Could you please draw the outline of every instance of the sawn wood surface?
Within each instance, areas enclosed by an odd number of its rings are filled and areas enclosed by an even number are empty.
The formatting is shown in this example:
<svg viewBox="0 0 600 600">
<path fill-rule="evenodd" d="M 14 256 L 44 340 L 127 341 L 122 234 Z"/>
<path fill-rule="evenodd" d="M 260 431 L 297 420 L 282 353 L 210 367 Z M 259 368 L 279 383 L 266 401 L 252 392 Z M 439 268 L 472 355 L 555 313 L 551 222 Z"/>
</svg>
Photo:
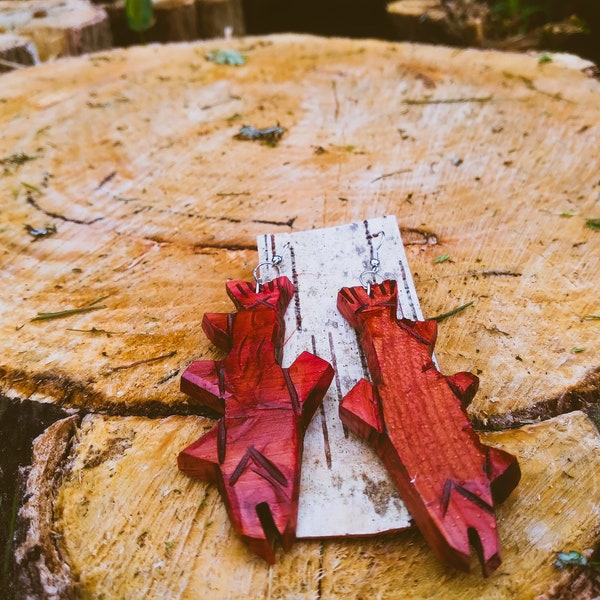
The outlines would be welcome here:
<svg viewBox="0 0 600 600">
<path fill-rule="evenodd" d="M 594 597 L 593 576 L 586 571 L 559 571 L 552 565 L 559 550 L 588 552 L 599 544 L 598 433 L 595 424 L 600 383 L 599 345 L 600 233 L 586 223 L 600 217 L 597 140 L 600 126 L 600 84 L 580 60 L 557 56 L 545 63 L 532 56 L 362 40 L 285 36 L 131 48 L 58 61 L 0 76 L 0 285 L 0 390 L 4 395 L 87 410 L 85 419 L 51 430 L 39 445 L 42 458 L 58 435 L 62 469 L 40 457 L 36 474 L 49 482 L 48 492 L 31 498 L 26 518 L 45 517 L 21 555 L 30 577 L 84 597 L 145 598 L 343 598 L 508 598 L 561 597 L 581 574 L 589 597 Z M 481 435 L 486 442 L 516 455 L 523 473 L 519 486 L 497 512 L 504 551 L 502 567 L 486 580 L 441 566 L 416 531 L 365 540 L 301 541 L 273 568 L 251 555 L 232 531 L 216 487 L 189 479 L 174 466 L 178 452 L 215 421 L 190 414 L 194 409 L 178 388 L 180 375 L 192 361 L 223 358 L 199 330 L 201 314 L 230 310 L 223 286 L 225 279 L 247 279 L 256 264 L 256 235 L 343 224 L 386 213 L 398 218 L 425 317 L 436 316 L 473 301 L 470 307 L 440 323 L 436 355 L 443 372 L 472 371 L 482 382 L 468 412 L 477 427 L 518 429 Z M 279 123 L 286 131 L 276 146 L 234 138 L 243 124 L 266 128 Z M 225 47 L 239 49 L 248 59 L 241 67 L 214 64 L 204 58 L 209 51 Z M 57 318 L 31 321 L 39 314 L 75 310 Z"/>
</svg>

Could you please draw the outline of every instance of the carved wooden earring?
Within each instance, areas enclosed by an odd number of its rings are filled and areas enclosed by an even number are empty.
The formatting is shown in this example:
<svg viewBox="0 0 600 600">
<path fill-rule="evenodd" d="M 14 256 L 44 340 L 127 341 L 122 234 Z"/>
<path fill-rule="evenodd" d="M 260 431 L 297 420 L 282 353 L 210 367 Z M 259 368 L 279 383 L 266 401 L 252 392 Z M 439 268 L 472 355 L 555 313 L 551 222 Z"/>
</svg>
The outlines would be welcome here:
<svg viewBox="0 0 600 600">
<path fill-rule="evenodd" d="M 283 315 L 295 291 L 288 277 L 278 277 L 265 283 L 260 276 L 261 268 L 272 267 L 279 275 L 278 259 L 259 264 L 254 273 L 256 284 L 234 280 L 226 284 L 227 291 L 238 312 L 230 314 L 205 314 L 202 323 L 203 331 L 216 346 L 230 353 L 221 361 L 194 361 L 181 376 L 181 390 L 200 404 L 222 415 L 215 427 L 180 453 L 177 464 L 183 472 L 193 477 L 217 483 L 233 526 L 252 551 L 271 563 L 275 562 L 273 544 L 277 538 L 287 552 L 295 539 L 304 431 L 323 398 L 333 378 L 333 370 L 328 362 L 304 351 L 288 369 L 280 367 L 280 357 L 284 339 Z"/>
<path fill-rule="evenodd" d="M 372 383 L 363 379 L 345 396 L 340 405 L 340 418 L 347 427 L 372 445 L 386 466 L 413 519 L 431 548 L 441 561 L 463 570 L 469 570 L 471 543 L 477 548 L 484 577 L 494 571 L 500 563 L 500 546 L 493 504 L 503 501 L 520 481 L 520 470 L 515 457 L 501 450 L 482 445 L 472 427 L 465 410 L 478 389 L 478 377 L 465 371 L 448 377 L 440 373 L 432 359 L 437 332 L 436 320 L 414 321 L 398 317 L 397 281 L 389 280 L 377 283 L 379 264 L 377 249 L 371 255 L 371 270 L 360 274 L 361 286 L 344 288 L 338 294 L 337 306 L 342 315 L 356 330 L 369 367 Z"/>
</svg>

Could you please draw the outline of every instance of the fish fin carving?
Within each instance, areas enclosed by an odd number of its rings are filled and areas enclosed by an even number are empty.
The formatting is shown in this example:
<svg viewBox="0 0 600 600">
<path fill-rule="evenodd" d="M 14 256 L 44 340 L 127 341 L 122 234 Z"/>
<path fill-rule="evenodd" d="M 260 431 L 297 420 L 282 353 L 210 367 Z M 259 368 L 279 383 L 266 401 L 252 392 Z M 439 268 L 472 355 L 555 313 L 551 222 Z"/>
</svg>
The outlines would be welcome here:
<svg viewBox="0 0 600 600">
<path fill-rule="evenodd" d="M 213 344 L 223 351 L 229 352 L 232 347 L 232 336 L 233 322 L 235 318 L 235 314 L 229 313 L 206 313 L 203 318 L 202 323 L 202 328 L 206 335 Z"/>
<path fill-rule="evenodd" d="M 454 393 L 461 401 L 463 408 L 466 408 L 470 403 L 474 397 L 479 387 L 479 378 L 471 373 L 469 372 L 460 372 L 450 376 L 446 376 L 446 380 Z"/>
<path fill-rule="evenodd" d="M 224 384 L 222 380 L 219 376 L 219 363 L 214 361 L 196 361 L 191 363 L 181 377 L 180 386 L 180 390 L 201 405 L 223 414 L 225 409 L 224 388 Z"/>
<path fill-rule="evenodd" d="M 384 429 L 383 420 L 375 391 L 372 384 L 365 379 L 361 379 L 346 395 L 341 402 L 339 410 L 339 414 L 342 421 L 348 428 L 360 437 L 368 441 L 383 433 Z"/>
<path fill-rule="evenodd" d="M 189 476 L 203 480 L 212 482 L 217 481 L 219 472 L 218 467 L 219 462 L 218 451 L 218 431 L 219 427 L 215 426 L 209 432 L 181 451 L 178 457 L 178 468 Z"/>
<path fill-rule="evenodd" d="M 308 352 L 302 352 L 286 371 L 294 388 L 302 415 L 302 424 L 305 429 L 322 400 L 334 376 L 333 368 L 328 362 Z"/>
<path fill-rule="evenodd" d="M 488 446 L 486 467 L 491 484 L 491 491 L 495 503 L 500 503 L 504 501 L 520 481 L 521 474 L 519 465 L 516 457 L 500 449 Z"/>
</svg>

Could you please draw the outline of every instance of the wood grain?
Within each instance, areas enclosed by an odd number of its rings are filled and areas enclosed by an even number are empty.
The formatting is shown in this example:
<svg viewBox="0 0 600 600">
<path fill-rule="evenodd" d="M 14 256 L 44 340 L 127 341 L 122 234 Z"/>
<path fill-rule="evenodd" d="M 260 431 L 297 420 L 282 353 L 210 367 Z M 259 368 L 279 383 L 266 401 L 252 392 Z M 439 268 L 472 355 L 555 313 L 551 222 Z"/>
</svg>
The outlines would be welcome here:
<svg viewBox="0 0 600 600">
<path fill-rule="evenodd" d="M 231 41 L 248 59 L 241 68 L 206 62 L 206 52 L 223 47 L 223 41 L 133 48 L 58 61 L 0 76 L 0 285 L 0 392 L 7 396 L 110 412 L 113 416 L 90 415 L 74 455 L 73 476 L 62 483 L 55 514 L 68 564 L 86 596 L 152 594 L 184 597 L 205 588 L 207 597 L 251 597 L 250 589 L 278 594 L 392 596 L 400 589 L 414 589 L 414 597 L 428 597 L 443 584 L 444 594 L 466 597 L 532 596 L 547 589 L 554 577 L 553 553 L 566 547 L 584 550 L 598 543 L 597 514 L 589 501 L 596 496 L 596 432 L 583 416 L 570 416 L 505 434 L 523 469 L 522 483 L 498 512 L 505 553 L 502 567 L 488 582 L 446 572 L 414 533 L 372 541 L 319 542 L 301 542 L 270 572 L 250 561 L 246 548 L 233 537 L 216 490 L 210 498 L 222 520 L 205 532 L 200 496 L 186 495 L 186 529 L 178 530 L 179 505 L 160 499 L 159 482 L 186 477 L 172 468 L 177 451 L 197 438 L 199 417 L 174 417 L 163 433 L 157 417 L 193 411 L 176 380 L 192 360 L 220 358 L 196 327 L 201 313 L 228 311 L 223 280 L 248 278 L 257 261 L 255 237 L 355 222 L 376 215 L 395 214 L 401 228 L 424 315 L 430 318 L 472 301 L 473 306 L 441 323 L 436 355 L 447 372 L 470 371 L 480 376 L 480 390 L 468 411 L 478 426 L 520 425 L 582 406 L 593 416 L 598 403 L 598 326 L 600 281 L 600 234 L 585 223 L 600 216 L 597 149 L 600 85 L 576 59 L 554 55 L 551 63 L 538 63 L 538 57 L 365 40 L 356 41 L 299 36 L 278 36 Z M 149 455 L 128 449 L 111 479 L 109 462 L 83 470 L 75 465 L 85 448 L 110 446 L 109 421 L 126 440 L 133 428 Z M 278 123 L 287 130 L 276 147 L 234 139 L 243 123 L 265 128 Z M 174 531 L 190 562 L 159 566 Z M 107 307 L 52 320 L 31 321 L 38 313 L 90 307 Z M 157 522 L 157 537 L 140 554 L 136 538 Z M 56 233 L 34 240 L 24 226 L 56 226 Z M 227 542 L 227 556 L 215 555 L 214 530 Z M 564 455 L 577 467 L 574 481 L 562 472 Z"/>
<path fill-rule="evenodd" d="M 29 39 L 35 47 L 40 60 L 44 61 L 65 56 L 75 56 L 86 53 L 109 49 L 112 45 L 112 38 L 107 14 L 103 9 L 85 0 L 50 0 L 41 2 L 37 0 L 1 0 L 0 5 L 0 30 L 14 32 Z"/>
<path fill-rule="evenodd" d="M 199 589 L 207 599 L 288 597 L 311 598 L 375 597 L 427 599 L 439 595 L 461 599 L 532 599 L 549 587 L 549 582 L 561 575 L 553 566 L 556 551 L 570 549 L 584 550 L 594 545 L 598 537 L 598 511 L 600 438 L 594 425 L 581 413 L 573 413 L 522 429 L 483 435 L 482 442 L 516 455 L 524 476 L 516 491 L 496 510 L 504 549 L 502 567 L 486 580 L 476 572 L 463 573 L 440 564 L 418 532 L 348 540 L 300 540 L 287 555 L 278 550 L 276 566 L 268 566 L 259 557 L 252 555 L 234 532 L 217 489 L 210 484 L 195 481 L 172 467 L 180 448 L 197 437 L 199 430 L 209 431 L 214 422 L 198 417 L 172 417 L 157 419 L 90 415 L 82 421 L 54 509 L 55 521 L 49 542 L 57 542 L 82 598 L 96 598 L 102 594 L 113 597 L 142 598 L 197 598 Z"/>
<path fill-rule="evenodd" d="M 256 263 L 255 236 L 351 222 L 377 214 L 395 214 L 405 235 L 408 255 L 425 316 L 433 316 L 474 300 L 467 323 L 459 316 L 443 324 L 436 353 L 448 371 L 481 371 L 481 390 L 469 410 L 480 421 L 559 396 L 597 366 L 598 320 L 585 320 L 585 314 L 598 314 L 599 234 L 586 226 L 586 219 L 598 216 L 598 171 L 595 154 L 598 82 L 576 70 L 518 55 L 393 44 L 285 37 L 234 42 L 249 58 L 242 68 L 207 63 L 205 53 L 223 44 L 187 44 L 116 51 L 2 76 L 2 159 L 20 152 L 37 157 L 2 176 L 2 283 L 3 391 L 26 397 L 34 392 L 53 401 L 130 410 L 148 403 L 183 406 L 175 380 L 157 383 L 196 353 L 209 357 L 210 346 L 192 333 L 198 306 L 217 311 L 226 303 L 220 283 L 224 277 L 244 279 Z M 243 122 L 267 126 L 279 121 L 288 130 L 276 148 L 233 139 Z M 39 312 L 79 307 L 106 295 L 105 309 L 62 321 L 28 322 Z M 113 367 L 175 351 L 179 354 L 141 369 L 110 371 Z M 23 226 L 55 223 L 58 233 L 33 243 Z M 184 286 L 184 265 L 198 275 L 197 286 Z M 119 332 L 110 336 L 71 331 L 95 329 Z M 445 263 L 432 262 L 444 253 L 451 256 Z M 419 75 L 425 75 L 436 85 L 427 87 Z"/>
</svg>

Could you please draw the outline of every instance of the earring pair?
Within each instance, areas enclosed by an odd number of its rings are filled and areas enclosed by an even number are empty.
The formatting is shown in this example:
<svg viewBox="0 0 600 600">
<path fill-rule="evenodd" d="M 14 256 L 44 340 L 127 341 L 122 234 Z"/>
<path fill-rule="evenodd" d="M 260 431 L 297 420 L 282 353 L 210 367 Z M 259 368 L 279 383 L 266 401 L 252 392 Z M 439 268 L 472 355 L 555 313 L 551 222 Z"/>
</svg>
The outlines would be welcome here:
<svg viewBox="0 0 600 600">
<path fill-rule="evenodd" d="M 384 238 L 383 231 L 376 247 L 371 246 L 370 269 L 359 275 L 360 285 L 339 290 L 336 308 L 358 333 L 359 343 L 366 358 L 372 382 L 362 378 L 341 401 L 338 414 L 345 426 L 372 446 L 382 460 L 416 524 L 439 560 L 464 570 L 469 568 L 471 542 L 478 547 L 484 576 L 490 574 L 500 563 L 499 539 L 494 510 L 495 503 L 503 501 L 517 484 L 521 474 L 514 456 L 481 444 L 464 411 L 478 389 L 478 378 L 466 372 L 444 377 L 437 369 L 432 357 L 438 328 L 435 320 L 415 321 L 397 317 L 398 289 L 396 280 L 377 281 L 380 263 L 378 253 Z M 196 361 L 182 374 L 181 389 L 196 401 L 222 415 L 213 429 L 180 453 L 178 467 L 188 475 L 217 483 L 236 531 L 253 551 L 272 564 L 275 560 L 274 543 L 277 538 L 287 552 L 295 539 L 304 431 L 335 376 L 331 364 L 305 351 L 286 369 L 279 364 L 284 337 L 283 316 L 295 290 L 288 278 L 279 276 L 280 256 L 261 264 L 254 270 L 255 284 L 233 280 L 225 286 L 238 312 L 231 314 L 205 314 L 202 327 L 210 340 L 229 354 L 221 361 Z M 275 270 L 276 277 L 267 282 L 260 276 L 263 268 Z"/>
</svg>

